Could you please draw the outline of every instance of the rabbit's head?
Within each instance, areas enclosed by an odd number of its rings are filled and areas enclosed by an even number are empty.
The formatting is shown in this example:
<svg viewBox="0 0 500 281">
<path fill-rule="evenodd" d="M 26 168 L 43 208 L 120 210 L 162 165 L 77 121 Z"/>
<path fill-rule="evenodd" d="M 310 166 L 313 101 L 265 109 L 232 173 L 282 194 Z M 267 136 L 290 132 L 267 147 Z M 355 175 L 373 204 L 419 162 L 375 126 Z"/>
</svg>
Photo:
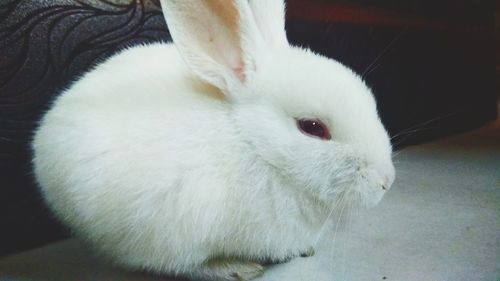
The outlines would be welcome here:
<svg viewBox="0 0 500 281">
<path fill-rule="evenodd" d="M 284 3 L 280 0 L 265 1 L 249 0 L 162 0 L 165 16 L 175 43 L 189 66 L 198 77 L 220 89 L 230 105 L 235 134 L 240 134 L 243 140 L 255 149 L 256 153 L 276 171 L 277 176 L 287 179 L 291 185 L 308 192 L 319 200 L 327 202 L 338 199 L 342 195 L 354 196 L 364 205 L 375 205 L 394 181 L 395 173 L 391 158 L 392 149 L 387 133 L 379 119 L 373 94 L 359 76 L 338 62 L 301 48 L 290 46 L 286 38 L 284 23 Z"/>
</svg>

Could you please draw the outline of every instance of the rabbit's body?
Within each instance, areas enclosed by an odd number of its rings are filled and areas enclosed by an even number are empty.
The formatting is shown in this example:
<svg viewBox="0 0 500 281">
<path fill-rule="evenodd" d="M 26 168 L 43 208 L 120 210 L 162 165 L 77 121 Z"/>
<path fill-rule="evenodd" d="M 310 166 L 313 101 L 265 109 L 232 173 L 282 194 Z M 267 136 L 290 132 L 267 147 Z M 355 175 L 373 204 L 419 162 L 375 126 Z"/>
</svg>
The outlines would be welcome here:
<svg viewBox="0 0 500 281">
<path fill-rule="evenodd" d="M 276 174 L 241 137 L 232 120 L 231 109 L 217 90 L 208 84 L 193 81 L 192 73 L 183 68 L 177 50 L 170 44 L 159 44 L 129 49 L 99 66 L 57 99 L 52 110 L 45 116 L 34 143 L 36 152 L 35 165 L 39 181 L 44 190 L 45 197 L 67 224 L 115 259 L 130 266 L 180 272 L 187 271 L 210 258 L 226 256 L 235 257 L 243 256 L 256 261 L 268 259 L 278 261 L 305 251 L 312 246 L 313 235 L 324 219 L 322 209 L 307 196 L 297 196 L 297 191 L 290 188 L 290 182 Z M 100 87 L 100 91 L 95 91 L 95 85 L 110 85 Z M 113 71 L 119 64 L 120 72 Z M 109 81 L 124 81 L 110 84 Z"/>
<path fill-rule="evenodd" d="M 284 30 L 284 4 L 280 1 L 216 0 L 163 0 L 162 4 L 175 44 L 156 44 L 128 49 L 96 67 L 59 96 L 43 119 L 33 141 L 35 174 L 48 205 L 73 231 L 115 262 L 130 268 L 177 274 L 203 280 L 250 280 L 263 272 L 259 263 L 284 261 L 311 250 L 330 212 L 350 204 L 375 205 L 393 182 L 394 176 L 389 138 L 377 115 L 376 104 L 370 91 L 359 77 L 340 63 L 288 44 Z"/>
</svg>

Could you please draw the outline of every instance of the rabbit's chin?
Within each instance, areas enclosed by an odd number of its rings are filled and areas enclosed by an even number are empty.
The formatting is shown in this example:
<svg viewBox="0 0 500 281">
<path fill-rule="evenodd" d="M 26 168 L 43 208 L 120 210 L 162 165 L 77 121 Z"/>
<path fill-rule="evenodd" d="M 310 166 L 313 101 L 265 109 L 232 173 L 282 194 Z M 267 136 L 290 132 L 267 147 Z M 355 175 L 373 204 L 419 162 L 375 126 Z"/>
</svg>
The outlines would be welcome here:
<svg viewBox="0 0 500 281">
<path fill-rule="evenodd" d="M 360 193 L 361 201 L 360 199 L 361 204 L 360 204 L 362 208 L 370 209 L 376 206 L 380 203 L 386 192 L 386 191 L 382 189 L 379 185 L 371 183 L 368 183 L 362 187 L 358 192 Z"/>
<path fill-rule="evenodd" d="M 382 200 L 386 192 L 376 184 L 365 180 L 345 187 L 342 191 L 336 193 L 334 197 L 330 199 L 330 204 L 336 205 L 340 204 L 344 204 L 351 209 L 370 209 L 377 206 Z"/>
<path fill-rule="evenodd" d="M 372 190 L 374 191 L 365 192 L 361 207 L 368 209 L 372 208 L 378 205 L 381 201 L 385 193 L 383 190 Z"/>
</svg>

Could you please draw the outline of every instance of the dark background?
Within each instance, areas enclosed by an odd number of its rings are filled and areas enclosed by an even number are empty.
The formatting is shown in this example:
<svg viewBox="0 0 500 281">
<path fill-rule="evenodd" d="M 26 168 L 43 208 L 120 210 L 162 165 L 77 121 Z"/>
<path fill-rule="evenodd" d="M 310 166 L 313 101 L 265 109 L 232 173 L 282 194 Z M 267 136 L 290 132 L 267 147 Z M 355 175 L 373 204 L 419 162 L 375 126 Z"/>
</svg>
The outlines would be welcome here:
<svg viewBox="0 0 500 281">
<path fill-rule="evenodd" d="M 310 48 L 342 62 L 363 75 L 377 97 L 382 118 L 398 147 L 430 140 L 476 127 L 496 118 L 494 2 L 483 0 L 360 0 L 344 1 L 312 0 L 289 0 L 287 29 L 290 41 Z M 2 0 L 0 4 L 0 255 L 41 245 L 68 236 L 67 232 L 55 221 L 43 206 L 32 178 L 30 162 L 30 140 L 38 120 L 53 98 L 73 80 L 101 60 L 126 47 L 145 42 L 168 41 L 169 37 L 157 0 L 114 1 L 110 0 L 58 0 L 52 1 Z"/>
</svg>

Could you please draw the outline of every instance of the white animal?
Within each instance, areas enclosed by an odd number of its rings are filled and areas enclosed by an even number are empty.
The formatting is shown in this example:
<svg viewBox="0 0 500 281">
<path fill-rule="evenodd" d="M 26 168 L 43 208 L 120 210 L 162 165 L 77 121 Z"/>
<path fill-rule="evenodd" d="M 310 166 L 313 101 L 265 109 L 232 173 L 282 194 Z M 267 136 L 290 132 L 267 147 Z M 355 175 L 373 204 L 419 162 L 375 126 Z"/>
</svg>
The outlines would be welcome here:
<svg viewBox="0 0 500 281">
<path fill-rule="evenodd" d="M 391 158 L 391 146 L 387 133 L 379 119 L 371 91 L 356 74 L 338 62 L 289 44 L 284 30 L 284 4 L 282 0 L 162 0 L 163 10 L 175 44 L 157 44 L 130 48 L 99 65 L 61 94 L 41 121 L 33 141 L 35 174 L 45 200 L 57 216 L 80 237 L 115 262 L 127 268 L 184 276 L 198 280 L 251 280 L 262 273 L 264 261 L 283 261 L 309 251 L 329 212 L 341 198 L 353 198 L 367 206 L 376 205 L 393 182 L 395 174 Z"/>
</svg>

